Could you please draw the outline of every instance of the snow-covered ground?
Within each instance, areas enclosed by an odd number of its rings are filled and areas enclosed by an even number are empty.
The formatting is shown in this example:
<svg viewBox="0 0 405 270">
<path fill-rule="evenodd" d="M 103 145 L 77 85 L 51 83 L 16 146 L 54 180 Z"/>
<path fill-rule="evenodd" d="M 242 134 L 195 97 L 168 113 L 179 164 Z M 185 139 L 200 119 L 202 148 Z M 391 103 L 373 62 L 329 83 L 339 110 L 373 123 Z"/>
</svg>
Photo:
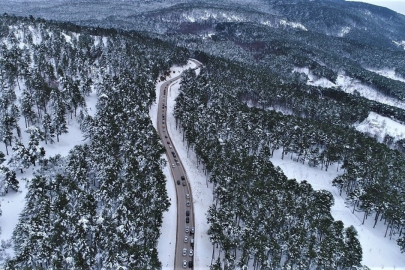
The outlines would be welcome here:
<svg viewBox="0 0 405 270">
<path fill-rule="evenodd" d="M 391 97 L 389 97 L 379 92 L 375 89 L 371 87 L 365 85 L 358 80 L 350 77 L 343 74 L 339 74 L 336 83 L 332 82 L 325 78 L 319 78 L 313 75 L 308 68 L 294 68 L 293 72 L 303 73 L 307 75 L 308 78 L 307 83 L 309 85 L 318 86 L 327 88 L 334 87 L 340 87 L 344 92 L 352 94 L 356 92 L 361 96 L 367 99 L 379 102 L 385 104 L 403 109 L 405 109 L 405 102 L 403 102 Z M 369 70 L 379 74 L 388 78 L 405 82 L 405 79 L 400 77 L 396 76 L 394 70 Z"/>
<path fill-rule="evenodd" d="M 378 142 L 383 142 L 384 136 L 388 135 L 392 137 L 394 142 L 405 138 L 405 125 L 397 122 L 387 117 L 382 116 L 374 112 L 370 112 L 368 116 L 364 121 L 354 127 L 359 131 L 368 134 L 372 137 L 376 138 Z"/>
<path fill-rule="evenodd" d="M 383 221 L 379 221 L 374 229 L 374 216 L 369 217 L 362 226 L 363 213 L 352 213 L 351 209 L 345 206 L 345 195 L 340 196 L 338 190 L 332 186 L 332 180 L 344 171 L 337 171 L 337 165 L 332 166 L 326 171 L 316 168 L 291 160 L 290 155 L 286 156 L 283 161 L 281 158 L 281 151 L 275 151 L 274 156 L 271 160 L 275 166 L 279 166 L 288 178 L 294 178 L 298 181 L 306 180 L 317 190 L 321 189 L 330 191 L 334 197 L 335 203 L 331 210 L 332 216 L 337 220 L 341 220 L 346 227 L 353 225 L 359 233 L 358 237 L 363 249 L 363 259 L 362 263 L 373 270 L 381 269 L 398 270 L 405 269 L 405 255 L 401 254 L 400 250 L 396 243 L 396 236 L 391 239 L 384 237 L 386 227 L 384 226 Z"/>
</svg>

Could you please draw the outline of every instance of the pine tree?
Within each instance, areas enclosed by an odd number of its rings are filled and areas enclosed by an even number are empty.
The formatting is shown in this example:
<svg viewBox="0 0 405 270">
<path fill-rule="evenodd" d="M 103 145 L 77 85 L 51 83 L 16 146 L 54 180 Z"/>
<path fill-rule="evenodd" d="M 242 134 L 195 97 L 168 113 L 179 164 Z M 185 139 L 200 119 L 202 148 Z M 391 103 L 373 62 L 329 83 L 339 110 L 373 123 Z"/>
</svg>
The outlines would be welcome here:
<svg viewBox="0 0 405 270">
<path fill-rule="evenodd" d="M 21 113 L 24 117 L 25 118 L 25 122 L 26 128 L 30 125 L 35 124 L 36 122 L 37 117 L 35 113 L 32 109 L 34 105 L 34 101 L 31 95 L 31 94 L 26 91 L 25 90 L 22 94 L 21 101 Z"/>
<path fill-rule="evenodd" d="M 34 127 L 30 127 L 25 131 L 30 134 L 29 140 L 28 147 L 27 149 L 30 156 L 30 160 L 33 165 L 35 166 L 37 160 L 41 162 L 45 155 L 45 151 L 44 147 L 39 147 L 39 142 L 43 140 L 44 138 L 43 134 L 38 128 Z"/>
<path fill-rule="evenodd" d="M 22 174 L 23 173 L 23 169 L 29 168 L 31 164 L 31 158 L 29 152 L 25 147 L 22 142 L 18 141 L 17 140 L 12 148 L 12 155 L 8 163 L 12 169 L 13 168 L 15 170 L 20 169 Z"/>
<path fill-rule="evenodd" d="M 43 131 L 43 137 L 45 141 L 46 145 L 49 141 L 51 144 L 55 141 L 53 139 L 55 132 L 53 124 L 52 126 L 52 121 L 51 116 L 47 113 L 45 113 L 43 117 L 42 123 Z"/>
<path fill-rule="evenodd" d="M 362 250 L 361 245 L 357 237 L 358 235 L 357 231 L 356 230 L 353 226 L 349 226 L 351 227 L 346 228 L 344 233 L 345 239 L 344 238 L 345 244 L 345 255 L 343 259 L 343 267 L 348 267 L 359 266 L 361 265 L 362 257 Z"/>
</svg>

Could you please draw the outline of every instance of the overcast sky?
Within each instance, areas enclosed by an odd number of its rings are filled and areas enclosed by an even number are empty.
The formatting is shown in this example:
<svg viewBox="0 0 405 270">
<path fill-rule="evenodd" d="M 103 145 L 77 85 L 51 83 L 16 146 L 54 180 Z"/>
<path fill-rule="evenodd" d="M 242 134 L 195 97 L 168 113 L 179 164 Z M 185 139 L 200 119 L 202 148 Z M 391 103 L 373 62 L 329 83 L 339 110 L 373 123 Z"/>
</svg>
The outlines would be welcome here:
<svg viewBox="0 0 405 270">
<path fill-rule="evenodd" d="M 395 11 L 399 13 L 401 13 L 405 15 L 405 0 L 349 0 L 351 1 L 355 1 L 369 3 L 374 5 L 383 6 Z"/>
</svg>

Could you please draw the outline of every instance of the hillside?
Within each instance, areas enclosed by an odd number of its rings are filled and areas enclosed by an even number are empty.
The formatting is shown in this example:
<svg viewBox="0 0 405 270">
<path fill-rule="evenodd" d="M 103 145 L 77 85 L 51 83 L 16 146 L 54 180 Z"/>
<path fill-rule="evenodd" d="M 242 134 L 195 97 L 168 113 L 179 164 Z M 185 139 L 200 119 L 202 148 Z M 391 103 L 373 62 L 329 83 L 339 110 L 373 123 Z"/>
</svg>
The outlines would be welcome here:
<svg viewBox="0 0 405 270">
<path fill-rule="evenodd" d="M 49 212 L 30 212 L 26 206 L 14 236 L 16 252 L 9 265 L 28 265 L 28 244 L 36 237 L 23 226 L 47 214 L 53 222 L 37 225 L 50 230 L 54 236 L 49 245 L 43 240 L 36 252 L 55 250 L 54 257 L 66 256 L 78 263 L 105 265 L 160 268 L 155 249 L 163 212 L 168 208 L 159 142 L 148 113 L 156 97 L 154 85 L 163 73 L 175 64 L 184 64 L 190 55 L 204 64 L 199 75 L 185 71 L 173 105 L 172 129 L 184 143 L 187 154 L 192 152 L 205 177 L 213 198 L 209 208 L 201 208 L 199 215 L 207 219 L 209 228 L 202 235 L 213 244 L 211 269 L 347 269 L 351 267 L 379 269 L 405 267 L 404 211 L 405 199 L 405 17 L 388 9 L 367 4 L 340 0 L 192 1 L 39 1 L 6 3 L 0 10 L 30 17 L 25 19 L 4 14 L 0 28 L 2 63 L 4 110 L 1 124 L 7 168 L 3 168 L 3 174 L 11 190 L 26 169 L 41 165 L 28 186 L 27 205 L 49 205 Z M 41 146 L 69 135 L 63 121 L 76 119 L 85 142 L 63 157 L 50 157 L 43 153 Z M 86 234 L 86 260 L 72 256 L 78 251 L 66 246 L 59 250 L 57 232 L 68 235 L 67 230 Z M 392 257 L 375 259 L 362 228 L 370 234 L 379 236 Z M 97 218 L 83 220 L 71 213 L 82 202 Z M 125 254 L 139 252 L 135 260 L 107 255 L 110 245 Z M 341 211 L 350 210 L 344 223 L 332 208 L 336 201 Z M 53 189 L 74 194 L 73 204 Z M 97 104 L 90 113 L 85 101 L 92 96 Z M 301 179 L 299 171 L 318 171 L 308 176 L 312 179 Z M 146 210 L 131 212 L 127 209 L 150 203 Z M 96 232 L 108 240 L 99 244 L 94 239 Z M 78 184 L 69 187 L 67 179 L 74 179 Z M 41 257 L 45 266 L 55 263 Z M 50 22 L 37 17 L 70 22 Z M 123 235 L 133 235 L 129 245 Z M 140 243 L 146 234 L 152 241 Z M 26 135 L 24 128 L 37 126 Z M 71 169 L 75 160 L 84 161 Z M 132 203 L 132 196 L 139 197 L 139 202 Z M 351 218 L 359 224 L 345 224 Z M 159 190 L 158 196 L 151 195 L 152 190 Z M 107 259 L 93 262 L 93 257 Z M 313 174 L 328 180 L 314 179 Z M 104 226 L 98 226 L 100 215 Z M 44 184 L 50 191 L 42 192 Z"/>
</svg>

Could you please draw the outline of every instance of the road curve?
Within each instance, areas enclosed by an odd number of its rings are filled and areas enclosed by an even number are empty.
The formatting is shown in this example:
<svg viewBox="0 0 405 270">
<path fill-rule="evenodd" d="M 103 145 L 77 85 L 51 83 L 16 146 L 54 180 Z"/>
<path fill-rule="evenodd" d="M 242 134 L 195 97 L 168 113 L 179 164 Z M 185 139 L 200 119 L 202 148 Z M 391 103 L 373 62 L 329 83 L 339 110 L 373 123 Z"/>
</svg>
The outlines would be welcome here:
<svg viewBox="0 0 405 270">
<path fill-rule="evenodd" d="M 163 83 L 160 89 L 158 109 L 157 120 L 157 129 L 166 150 L 168 162 L 171 170 L 172 177 L 175 182 L 177 200 L 177 224 L 176 239 L 175 252 L 174 269 L 183 269 L 183 261 L 186 261 L 186 268 L 192 268 L 194 255 L 190 256 L 190 249 L 194 251 L 194 245 L 190 242 L 194 240 L 194 233 L 191 232 L 191 228 L 195 228 L 195 221 L 191 187 L 190 187 L 187 175 L 181 161 L 168 132 L 166 120 L 167 118 L 167 96 L 169 93 L 171 85 L 180 79 L 181 74 L 180 74 Z M 196 69 L 201 65 L 200 63 L 192 59 L 192 61 L 197 65 Z M 187 249 L 185 257 L 183 254 L 183 249 Z M 189 227 L 188 232 L 186 231 L 186 227 Z M 187 235 L 187 242 L 185 242 L 185 238 Z M 188 223 L 186 222 L 187 216 L 188 218 Z M 188 210 L 188 217 L 186 214 Z"/>
</svg>

